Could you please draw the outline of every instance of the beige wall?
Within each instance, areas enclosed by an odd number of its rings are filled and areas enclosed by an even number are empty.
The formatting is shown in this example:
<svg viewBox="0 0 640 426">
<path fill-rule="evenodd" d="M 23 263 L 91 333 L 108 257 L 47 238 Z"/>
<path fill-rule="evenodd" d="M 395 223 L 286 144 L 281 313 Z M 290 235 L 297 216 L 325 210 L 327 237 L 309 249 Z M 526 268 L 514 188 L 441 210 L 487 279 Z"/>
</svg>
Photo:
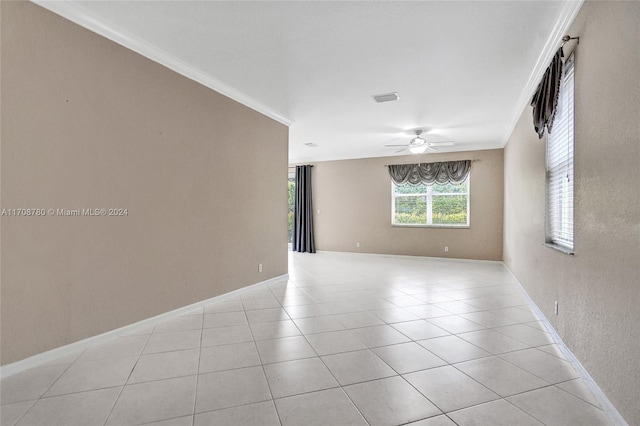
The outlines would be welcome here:
<svg viewBox="0 0 640 426">
<path fill-rule="evenodd" d="M 2 136 L 1 192 L 3 208 L 128 208 L 127 217 L 2 217 L 1 360 L 4 364 L 279 275 L 287 273 L 286 195 L 288 132 L 287 127 L 30 3 L 2 2 Z M 264 273 L 258 273 L 257 263 L 264 263 Z M 245 140 L 257 141 L 257 150 Z"/>
<path fill-rule="evenodd" d="M 468 152 L 321 162 L 315 164 L 313 171 L 313 197 L 315 216 L 316 248 L 320 250 L 461 258 L 471 259 L 502 260 L 503 168 L 503 150 L 487 150 Z M 385 165 L 421 162 L 432 162 L 458 160 L 477 159 L 471 165 L 470 225 L 469 229 L 397 227 L 391 226 L 391 182 Z M 444 253 L 444 246 L 449 246 L 449 253 Z M 355 247 L 358 241 L 361 248 Z"/>
<path fill-rule="evenodd" d="M 575 256 L 569 256 L 544 246 L 544 141 L 539 141 L 533 130 L 530 107 L 526 109 L 505 150 L 505 223 L 504 260 L 551 322 L 569 348 L 574 353 L 629 424 L 640 424 L 640 374 L 638 354 L 640 350 L 640 135 L 640 2 L 586 2 L 568 34 L 581 37 L 575 55 L 576 100 L 575 105 Z M 559 315 L 555 316 L 552 309 L 555 300 L 559 301 Z"/>
</svg>

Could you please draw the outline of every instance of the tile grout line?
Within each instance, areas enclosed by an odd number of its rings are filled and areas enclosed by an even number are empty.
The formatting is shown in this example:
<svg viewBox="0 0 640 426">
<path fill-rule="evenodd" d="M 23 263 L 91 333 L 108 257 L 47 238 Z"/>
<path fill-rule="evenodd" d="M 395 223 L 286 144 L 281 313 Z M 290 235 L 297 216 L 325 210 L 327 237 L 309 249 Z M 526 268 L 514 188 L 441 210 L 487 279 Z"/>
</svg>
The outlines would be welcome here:
<svg viewBox="0 0 640 426">
<path fill-rule="evenodd" d="M 327 366 L 325 362 L 307 338 L 305 334 L 300 330 L 297 324 L 293 321 L 294 326 L 297 328 L 301 335 L 309 346 L 313 350 L 317 357 L 322 363 L 326 369 L 336 382 L 337 387 L 330 388 L 313 391 L 307 392 L 308 393 L 318 392 L 330 389 L 335 389 L 339 388 L 342 392 L 348 399 L 361 417 L 369 426 L 370 424 L 363 414 L 345 390 L 329 367 Z"/>
<path fill-rule="evenodd" d="M 441 411 L 442 414 L 446 415 L 448 412 L 441 408 L 440 406 L 430 399 L 416 387 L 401 373 L 399 376 L 425 398 Z M 459 370 L 452 364 L 434 354 L 434 355 L 448 364 L 421 370 L 409 373 L 405 373 L 405 375 L 411 374 L 422 371 L 425 371 L 448 366 L 452 367 L 466 375 L 465 373 Z M 470 376 L 471 379 L 475 381 L 482 386 L 487 389 L 501 398 L 502 397 Z M 412 342 L 418 344 L 418 345 L 431 353 L 433 353 L 419 344 L 417 340 L 411 339 Z M 439 336 L 442 337 L 448 337 L 446 336 Z M 468 406 L 463 408 L 469 408 Z M 430 340 L 428 339 L 422 339 L 425 340 Z M 478 403 L 474 405 L 479 405 Z"/>
<path fill-rule="evenodd" d="M 21 419 L 25 417 L 38 403 L 43 397 L 71 367 L 77 359 L 67 366 L 64 370 L 58 377 L 35 401 L 32 406 L 28 409 L 15 421 L 14 425 L 19 423 Z M 28 402 L 26 401 L 17 401 L 20 402 Z M 46 368 L 46 365 L 41 366 Z M 40 367 L 35 367 L 38 368 Z"/>
<path fill-rule="evenodd" d="M 9 377 L 17 373 L 42 366 L 49 362 L 74 352 L 76 347 L 80 350 L 85 350 L 96 345 L 112 342 L 120 337 L 130 337 L 138 334 L 131 334 L 137 330 L 149 327 L 163 321 L 177 318 L 195 309 L 208 305 L 231 300 L 243 292 L 264 288 L 271 283 L 284 281 L 288 279 L 288 273 L 256 283 L 216 296 L 148 318 L 124 326 L 119 328 L 96 335 L 37 354 L 16 362 L 0 366 L 0 378 Z"/>
<path fill-rule="evenodd" d="M 263 376 L 268 388 L 271 399 L 279 424 L 282 426 L 282 421 L 276 405 L 272 390 L 268 379 L 266 373 L 260 352 L 258 349 L 257 344 L 253 330 L 250 323 L 249 323 L 247 314 L 244 306 L 244 302 L 241 297 L 241 304 L 243 307 L 243 312 L 250 332 L 252 337 L 252 341 L 256 352 L 258 356 L 258 360 L 260 361 L 260 365 Z M 271 291 L 270 287 L 269 289 L 270 293 Z"/>
<path fill-rule="evenodd" d="M 400 374 L 397 374 L 407 383 L 412 387 L 430 402 L 436 407 L 446 416 L 446 412 L 443 410 L 432 401 L 423 394 L 405 378 Z M 495 400 L 501 399 L 505 399 L 503 397 L 493 391 L 482 384 L 472 377 L 471 377 L 467 375 L 462 371 L 461 371 L 456 368 L 456 370 L 460 372 L 476 382 L 480 385 L 487 389 L 499 397 L 499 398 Z M 419 345 L 415 340 L 398 330 L 396 331 L 398 331 L 405 336 L 410 339 L 410 341 Z M 425 319 L 422 319 L 439 328 L 441 328 L 439 326 L 430 322 Z M 454 333 L 449 332 L 448 330 L 443 330 L 450 334 L 451 335 L 456 336 L 456 334 Z M 374 379 L 369 381 L 359 382 L 360 383 L 364 383 L 372 381 L 379 380 L 380 379 Z M 446 363 L 448 365 L 455 368 L 455 366 L 450 363 Z M 397 373 L 397 371 L 390 366 L 389 366 L 393 371 Z M 457 316 L 461 314 L 452 313 L 452 315 L 456 315 Z M 370 349 L 372 348 L 368 348 L 368 350 L 374 353 L 375 356 L 375 353 Z M 389 365 L 382 359 L 381 360 L 386 364 L 384 365 Z M 423 369 L 425 370 L 417 370 L 420 371 L 429 370 L 427 369 Z M 491 354 L 491 356 L 496 356 L 495 354 Z M 399 306 L 398 308 L 404 308 L 400 306 Z M 387 346 L 393 346 L 391 345 L 384 345 Z M 428 351 L 428 349 L 424 348 L 424 349 Z M 428 339 L 422 339 L 425 340 L 430 340 Z M 470 408 L 468 407 L 463 407 L 466 408 Z M 357 340 L 357 336 L 355 336 L 356 338 Z M 434 354 L 436 357 L 438 356 Z M 445 362 L 447 361 L 442 360 Z M 480 325 L 482 324 L 477 324 Z M 349 351 L 352 352 L 354 351 Z M 436 368 L 438 367 L 433 367 Z M 480 404 L 475 404 L 478 405 Z"/>
<path fill-rule="evenodd" d="M 131 376 L 141 357 L 147 344 L 148 344 L 152 334 L 149 334 L 145 343 L 140 352 L 136 361 L 123 385 L 114 402 L 104 422 L 103 421 L 103 426 L 106 425 L 116 406 L 126 386 L 128 381 L 131 377 Z M 155 324 L 154 327 L 155 329 Z"/>
<path fill-rule="evenodd" d="M 501 360 L 516 368 L 542 380 L 547 383 L 547 381 L 536 374 L 532 373 L 502 357 L 508 354 L 526 351 L 533 349 L 545 354 L 551 356 L 560 361 L 567 362 L 575 369 L 573 364 L 569 361 L 561 358 L 540 348 L 558 344 L 553 338 L 551 342 L 545 343 L 541 345 L 531 345 L 498 330 L 501 328 L 509 327 L 509 325 L 501 325 L 493 327 L 487 327 L 482 324 L 478 324 L 486 331 L 493 331 L 505 337 L 521 343 L 527 347 L 517 349 L 513 349 L 506 352 L 495 353 L 487 351 L 488 355 L 485 357 L 480 357 L 454 363 L 450 363 L 443 359 L 446 366 L 450 366 L 459 372 L 486 388 L 493 392 L 492 390 L 457 367 L 459 364 L 488 357 L 493 357 Z M 316 333 L 305 334 L 301 332 L 300 328 L 295 321 L 298 319 L 310 319 L 344 315 L 337 311 L 329 315 L 324 315 L 298 318 L 296 319 L 290 318 L 290 320 L 303 338 L 315 353 L 315 357 L 305 357 L 299 359 L 304 359 L 319 358 L 325 367 L 329 372 L 337 383 L 336 387 L 326 388 L 331 389 L 340 388 L 347 396 L 360 415 L 364 418 L 360 410 L 351 399 L 344 389 L 349 386 L 357 384 L 366 383 L 380 380 L 386 378 L 380 378 L 367 380 L 343 386 L 337 380 L 334 374 L 327 366 L 321 356 L 320 356 L 307 337 Z M 607 411 L 590 403 L 583 398 L 559 387 L 559 385 L 576 380 L 584 380 L 579 374 L 578 377 L 562 381 L 563 382 L 553 383 L 533 389 L 528 390 L 504 397 L 498 395 L 498 399 L 477 404 L 451 411 L 452 412 L 470 408 L 495 401 L 504 400 L 512 406 L 526 413 L 527 412 L 517 406 L 507 399 L 516 396 L 543 389 L 554 387 L 559 390 L 602 411 Z M 335 300 L 329 300 L 336 294 L 321 291 L 322 288 L 327 288 L 327 285 L 306 286 L 309 289 L 318 289 L 318 292 L 313 291 L 308 293 L 301 287 L 296 286 L 291 279 L 293 286 L 303 292 L 299 295 L 305 295 L 315 302 L 309 305 L 310 306 L 332 305 L 340 303 L 339 299 Z M 242 299 L 239 295 L 239 300 L 243 310 L 244 318 L 251 334 L 253 345 L 258 355 L 259 362 L 262 369 L 264 379 L 267 383 L 271 397 L 271 401 L 281 424 L 280 415 L 275 404 L 275 400 L 269 381 L 266 376 L 265 365 L 271 365 L 279 363 L 283 363 L 298 360 L 279 361 L 275 363 L 264 364 L 260 354 L 252 327 L 248 320 L 247 310 Z M 373 327 L 375 326 L 368 325 L 363 327 L 357 327 L 337 331 L 346 331 L 357 340 L 365 344 L 366 349 L 356 349 L 344 352 L 339 352 L 335 354 L 329 354 L 325 356 L 338 354 L 351 353 L 364 350 L 371 352 L 393 371 L 407 382 L 407 379 L 401 374 L 400 374 L 383 359 L 378 356 L 374 349 L 395 346 L 410 342 L 398 342 L 381 346 L 371 347 L 362 341 L 358 336 L 353 334 L 354 330 Z M 513 316 L 519 316 L 518 312 L 514 309 L 519 309 L 524 312 L 530 311 L 530 308 L 525 309 L 526 305 L 514 305 L 514 306 L 483 308 L 478 311 L 454 313 L 445 316 L 454 316 L 466 319 L 469 321 L 476 322 L 461 316 L 471 313 L 486 313 L 499 316 L 503 318 L 511 318 L 501 313 L 496 313 L 497 311 L 506 310 L 513 310 Z M 121 388 L 104 423 L 108 421 L 120 399 L 126 386 L 130 385 L 129 381 L 139 362 L 144 354 L 144 350 L 154 334 L 163 334 L 162 332 L 154 333 L 155 327 L 153 331 L 146 336 L 146 341 L 141 353 L 137 355 L 137 359 L 130 371 L 128 376 Z M 203 322 L 200 331 L 200 343 L 198 348 L 199 352 L 198 361 L 198 367 L 196 377 L 196 391 L 194 397 L 194 404 L 193 413 L 191 417 L 192 423 L 195 423 L 198 381 L 200 373 L 200 364 L 202 357 L 204 330 L 204 315 L 207 315 L 202 307 L 202 318 Z M 60 396 L 71 395 L 69 394 L 63 394 L 45 398 L 43 395 L 51 389 L 71 367 L 75 365 L 81 356 L 80 354 L 74 361 L 69 364 L 40 397 L 37 398 L 33 404 L 17 421 L 19 422 L 25 415 L 33 410 L 35 406 L 41 400 Z M 462 340 L 470 345 L 485 350 L 459 336 L 469 333 L 473 333 L 473 331 L 467 331 L 459 333 L 452 333 L 447 330 L 444 330 L 448 332 L 447 336 L 437 336 L 427 339 L 415 340 L 407 336 L 411 343 L 416 343 L 422 348 L 433 354 L 438 358 L 440 357 L 419 343 L 443 337 L 453 336 Z M 364 313 L 376 316 L 373 312 L 386 309 L 386 308 L 375 309 L 375 299 L 389 301 L 382 296 L 380 292 L 376 292 L 371 297 L 371 303 L 367 302 L 363 310 L 344 312 L 345 315 L 355 313 Z M 263 288 L 269 290 L 271 295 L 274 296 L 280 307 L 286 311 L 286 309 L 283 305 L 284 298 L 286 297 L 286 283 L 284 289 L 275 289 L 275 285 L 278 285 L 282 283 L 273 283 L 274 288 L 265 285 Z M 363 297 L 368 299 L 371 289 L 377 288 L 382 286 L 378 285 L 370 287 L 358 288 L 354 285 L 357 281 L 349 282 L 345 285 L 352 285 L 353 291 L 347 290 L 354 296 L 359 294 Z M 527 321 L 514 320 L 513 326 L 519 326 L 523 325 L 539 332 L 550 334 L 548 331 L 542 330 L 532 324 L 542 321 L 538 319 L 539 320 Z M 398 324 L 410 321 L 402 321 L 393 323 L 389 323 L 383 320 L 380 326 L 385 325 L 392 328 L 402 335 L 406 335 L 393 327 L 393 324 Z M 152 354 L 168 353 L 176 352 L 189 349 L 177 349 L 173 350 L 157 352 Z M 436 366 L 404 374 L 406 375 L 422 371 L 425 371 L 444 366 Z M 441 329 L 441 327 L 433 323 L 427 318 L 420 318 L 420 319 Z M 77 392 L 70 393 L 75 394 L 104 389 L 108 388 L 101 388 L 97 389 L 93 389 Z M 152 380 L 139 383 L 147 383 L 162 380 L 171 379 L 176 377 Z M 322 389 L 315 391 L 311 391 L 293 395 L 293 396 L 317 392 L 327 389 Z M 407 312 L 406 307 L 397 306 L 396 308 L 389 307 L 388 309 L 400 309 Z M 432 402 L 414 386 L 409 383 L 413 388 L 433 404 Z M 476 288 L 487 288 L 490 286 L 469 287 L 470 292 Z M 272 340 L 283 339 L 292 336 L 284 336 L 265 340 Z M 435 304 L 426 302 L 415 307 L 424 305 L 435 306 Z M 214 345 L 211 347 L 216 347 L 232 345 L 234 343 L 229 343 L 222 345 Z M 247 367 L 239 367 L 219 371 L 230 371 Z M 261 322 L 255 324 L 266 324 L 273 323 L 273 321 Z M 238 407 L 253 404 L 253 403 L 236 405 L 232 407 Z M 346 301 L 345 303 L 352 302 L 358 299 L 353 298 Z M 282 302 L 275 293 L 282 294 Z M 456 299 L 452 301 L 458 301 L 464 303 L 462 300 L 470 300 L 468 299 Z M 218 409 L 205 412 L 222 410 L 230 407 L 225 407 Z M 268 299 L 264 298 L 246 299 L 249 300 L 255 300 Z M 450 418 L 443 410 L 439 410 L 448 418 Z M 400 289 L 392 288 L 396 291 L 403 293 Z M 454 290 L 464 292 L 464 288 Z M 405 293 L 407 296 L 412 297 L 410 293 Z M 344 292 L 336 292 L 338 296 Z M 187 331 L 191 330 L 179 330 L 175 332 Z M 361 279 L 371 279 L 366 276 Z M 308 305 L 291 305 L 294 306 L 306 306 Z M 485 297 L 499 297 L 495 295 Z M 323 299 L 323 303 L 316 302 Z M 311 293 L 317 296 L 312 298 Z M 536 417 L 528 413 L 527 414 L 534 418 Z M 442 317 L 433 317 L 430 319 L 437 318 L 443 318 Z M 310 279 L 314 275 L 309 274 Z M 339 308 L 338 304 L 333 308 Z M 212 327 L 215 328 L 226 328 L 224 327 Z M 332 331 L 321 333 L 332 333 Z M 186 376 L 176 376 L 179 377 L 188 377 Z M 433 405 L 440 409 L 436 404 Z M 407 282 L 411 283 L 409 278 Z M 115 388 L 115 385 L 109 388 Z M 336 285 L 331 283 L 330 286 Z M 471 282 L 473 280 L 465 280 Z M 263 309 L 270 309 L 268 308 L 260 308 Z M 527 330 L 524 335 L 527 335 Z"/>
<path fill-rule="evenodd" d="M 193 408 L 191 423 L 193 425 L 195 424 L 196 408 L 198 394 L 198 390 L 200 371 L 200 367 L 202 355 L 202 344 L 204 329 L 204 306 L 203 308 L 202 328 L 200 330 L 200 344 L 198 350 L 198 358 L 197 369 L 195 389 L 194 395 Z"/>
<path fill-rule="evenodd" d="M 576 377 L 556 383 L 552 383 L 535 373 L 527 370 L 512 362 L 507 359 L 503 359 L 501 355 L 520 352 L 533 349 L 549 356 L 554 356 L 543 351 L 541 351 L 536 347 L 529 348 L 508 352 L 496 355 L 497 357 L 513 366 L 530 374 L 554 386 L 560 383 L 580 378 L 579 374 L 571 364 L 567 361 L 562 360 L 559 358 L 557 359 L 561 362 L 566 362 L 573 370 L 577 375 Z"/>
<path fill-rule="evenodd" d="M 626 425 L 627 423 L 617 409 L 604 393 L 589 373 L 566 345 L 551 323 L 530 296 L 511 269 L 502 261 L 503 267 L 513 280 L 516 286 L 529 305 L 530 310 L 534 312 L 547 329 L 553 339 L 567 359 L 574 367 L 582 379 L 598 401 L 602 409 L 613 424 L 618 425 Z"/>
<path fill-rule="evenodd" d="M 575 397 L 578 398 L 594 407 L 602 410 L 602 407 L 600 407 L 588 401 L 584 398 L 581 396 L 574 394 L 573 393 L 559 387 L 559 385 L 568 383 L 574 381 L 582 381 L 581 377 L 578 376 L 577 378 L 562 381 L 555 384 L 553 385 Z M 593 396 L 597 401 L 597 399 L 594 394 Z"/>
</svg>

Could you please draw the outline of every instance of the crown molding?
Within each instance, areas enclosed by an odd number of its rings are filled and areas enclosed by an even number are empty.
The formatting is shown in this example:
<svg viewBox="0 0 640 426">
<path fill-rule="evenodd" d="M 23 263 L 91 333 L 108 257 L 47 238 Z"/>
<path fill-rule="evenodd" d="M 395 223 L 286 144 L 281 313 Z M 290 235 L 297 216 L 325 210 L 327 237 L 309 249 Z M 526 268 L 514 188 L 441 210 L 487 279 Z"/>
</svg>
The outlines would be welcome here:
<svg viewBox="0 0 640 426">
<path fill-rule="evenodd" d="M 100 18 L 88 10 L 74 3 L 66 1 L 30 0 L 34 3 L 72 22 L 127 48 L 153 61 L 162 65 L 183 76 L 199 83 L 250 108 L 267 116 L 287 126 L 293 125 L 293 120 L 253 98 L 245 93 L 230 86 L 207 73 L 181 60 L 143 40 Z"/>
<path fill-rule="evenodd" d="M 518 120 L 529 103 L 543 75 L 550 63 L 560 44 L 562 37 L 566 34 L 582 6 L 585 0 L 570 0 L 565 2 L 562 9 L 547 39 L 543 49 L 539 56 L 526 84 L 519 97 L 515 108 L 510 119 L 508 128 L 502 139 L 502 147 L 506 145 L 517 124 Z"/>
</svg>

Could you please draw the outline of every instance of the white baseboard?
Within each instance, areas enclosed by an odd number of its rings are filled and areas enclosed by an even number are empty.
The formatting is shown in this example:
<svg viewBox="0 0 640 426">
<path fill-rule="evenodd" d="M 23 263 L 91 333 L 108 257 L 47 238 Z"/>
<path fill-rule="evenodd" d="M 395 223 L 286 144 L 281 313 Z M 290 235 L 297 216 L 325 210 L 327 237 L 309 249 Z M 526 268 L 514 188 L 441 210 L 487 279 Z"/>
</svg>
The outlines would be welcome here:
<svg viewBox="0 0 640 426">
<path fill-rule="evenodd" d="M 328 250 L 317 250 L 317 253 L 334 253 L 344 255 L 344 254 L 351 255 L 373 256 L 386 257 L 399 258 L 415 260 L 420 259 L 429 259 L 443 261 L 449 261 L 471 263 L 481 263 L 485 264 L 488 263 L 499 264 L 503 265 L 503 261 L 495 260 L 469 259 L 462 258 L 442 257 L 427 256 L 415 255 L 404 255 L 380 253 L 352 252 L 344 252 Z"/>
<path fill-rule="evenodd" d="M 83 350 L 94 345 L 108 342 L 118 337 L 130 334 L 158 323 L 187 313 L 215 302 L 223 301 L 249 289 L 260 288 L 279 281 L 288 280 L 289 276 L 287 273 L 237 290 L 186 306 L 113 330 L 56 348 L 0 367 L 0 377 L 2 378 L 48 363 L 57 359 Z"/>
<path fill-rule="evenodd" d="M 537 305 L 530 297 L 525 289 L 514 274 L 507 265 L 502 262 L 505 268 L 511 275 L 520 288 L 522 293 L 530 306 L 550 333 L 553 339 L 560 349 L 566 358 L 576 370 L 580 376 L 586 383 L 589 389 L 597 399 L 601 407 L 615 425 L 628 426 L 628 424 L 615 407 L 596 383 L 584 367 L 564 343 L 557 332 Z"/>
</svg>

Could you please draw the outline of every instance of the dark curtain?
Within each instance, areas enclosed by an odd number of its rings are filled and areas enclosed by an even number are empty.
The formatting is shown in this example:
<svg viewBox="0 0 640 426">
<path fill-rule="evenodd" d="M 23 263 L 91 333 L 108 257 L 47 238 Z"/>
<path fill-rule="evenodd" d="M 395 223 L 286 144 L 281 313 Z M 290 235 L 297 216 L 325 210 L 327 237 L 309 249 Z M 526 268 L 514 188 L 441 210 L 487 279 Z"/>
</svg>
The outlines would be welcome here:
<svg viewBox="0 0 640 426">
<path fill-rule="evenodd" d="M 313 226 L 312 190 L 311 177 L 312 165 L 304 165 L 302 166 L 296 166 L 295 185 L 294 223 L 293 230 L 292 250 L 300 252 L 315 253 L 315 248 Z"/>
<path fill-rule="evenodd" d="M 422 183 L 429 185 L 436 183 L 441 184 L 445 184 L 450 183 L 459 184 L 465 181 L 469 174 L 471 161 L 469 160 L 428 163 L 413 164 L 393 165 L 388 166 L 390 176 L 394 183 L 398 185 L 402 185 L 407 183 L 415 185 Z"/>
<path fill-rule="evenodd" d="M 562 62 L 563 52 L 562 47 L 560 47 L 546 71 L 532 99 L 531 104 L 533 108 L 533 122 L 535 130 L 541 140 L 543 136 L 546 128 L 548 133 L 552 131 L 553 123 L 556 113 L 559 94 L 562 77 L 562 72 L 563 66 Z"/>
</svg>

